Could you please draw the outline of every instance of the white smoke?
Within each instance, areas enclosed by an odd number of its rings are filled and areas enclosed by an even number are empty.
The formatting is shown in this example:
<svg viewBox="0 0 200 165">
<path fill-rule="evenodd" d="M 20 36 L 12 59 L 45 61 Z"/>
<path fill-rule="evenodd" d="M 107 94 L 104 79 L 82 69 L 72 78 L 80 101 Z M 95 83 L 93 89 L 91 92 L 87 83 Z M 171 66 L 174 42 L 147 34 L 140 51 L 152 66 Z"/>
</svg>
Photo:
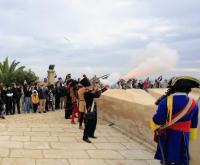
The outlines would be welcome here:
<svg viewBox="0 0 200 165">
<path fill-rule="evenodd" d="M 150 76 L 163 73 L 168 71 L 174 68 L 178 62 L 179 58 L 179 54 L 178 54 L 177 50 L 170 48 L 167 45 L 159 43 L 150 43 L 143 50 L 139 51 L 141 52 L 137 55 L 141 57 L 141 60 L 135 69 L 134 69 L 123 77 L 122 78 L 126 80 L 130 79 L 131 78 L 135 78 L 147 76 Z"/>
<path fill-rule="evenodd" d="M 111 86 L 117 82 L 118 82 L 120 78 L 120 74 L 118 73 L 111 73 L 109 77 L 106 79 L 101 79 L 101 83 L 104 85 L 108 85 Z"/>
</svg>

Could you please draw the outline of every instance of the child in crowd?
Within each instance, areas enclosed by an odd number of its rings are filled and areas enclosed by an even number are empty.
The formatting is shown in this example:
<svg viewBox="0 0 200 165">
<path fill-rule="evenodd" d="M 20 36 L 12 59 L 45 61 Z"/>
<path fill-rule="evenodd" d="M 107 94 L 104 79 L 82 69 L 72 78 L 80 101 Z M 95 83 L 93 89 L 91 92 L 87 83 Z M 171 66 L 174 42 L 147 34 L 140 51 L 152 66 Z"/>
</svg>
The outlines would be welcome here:
<svg viewBox="0 0 200 165">
<path fill-rule="evenodd" d="M 33 109 L 34 113 L 36 113 L 38 108 L 39 101 L 38 92 L 35 90 L 34 89 L 31 96 L 31 100 L 33 105 Z"/>
</svg>

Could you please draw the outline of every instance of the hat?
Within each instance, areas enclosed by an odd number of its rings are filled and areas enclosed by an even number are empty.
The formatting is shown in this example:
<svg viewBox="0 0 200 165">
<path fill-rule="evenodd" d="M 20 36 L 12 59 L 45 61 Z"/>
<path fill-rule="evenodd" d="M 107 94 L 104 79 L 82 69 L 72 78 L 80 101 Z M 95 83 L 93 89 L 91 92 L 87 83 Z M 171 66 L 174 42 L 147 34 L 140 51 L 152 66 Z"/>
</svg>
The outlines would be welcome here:
<svg viewBox="0 0 200 165">
<path fill-rule="evenodd" d="M 88 78 L 84 78 L 80 81 L 80 85 L 81 84 L 85 87 L 87 87 L 91 85 L 89 79 Z"/>
<path fill-rule="evenodd" d="M 199 88 L 200 86 L 200 81 L 198 79 L 188 76 L 181 76 L 177 77 L 174 77 L 169 81 L 168 86 L 169 90 L 174 93 L 175 92 L 184 92 L 189 93 L 191 90 L 191 88 Z"/>
<path fill-rule="evenodd" d="M 178 77 L 174 77 L 169 81 L 168 85 L 169 89 L 171 87 L 180 87 L 185 88 L 183 87 L 192 88 L 199 88 L 200 86 L 200 81 L 198 79 L 188 76 L 180 76 Z"/>
</svg>

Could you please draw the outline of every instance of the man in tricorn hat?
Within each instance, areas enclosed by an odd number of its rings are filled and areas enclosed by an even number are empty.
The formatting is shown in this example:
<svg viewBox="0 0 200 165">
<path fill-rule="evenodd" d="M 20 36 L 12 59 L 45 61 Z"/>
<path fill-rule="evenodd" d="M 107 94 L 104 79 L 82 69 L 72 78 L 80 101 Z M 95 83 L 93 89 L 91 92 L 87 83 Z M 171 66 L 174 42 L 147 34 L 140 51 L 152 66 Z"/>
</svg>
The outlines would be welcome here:
<svg viewBox="0 0 200 165">
<path fill-rule="evenodd" d="M 162 165 L 189 165 L 189 159 L 190 161 L 189 152 L 189 140 L 195 140 L 197 135 L 198 115 L 198 106 L 194 100 L 187 95 L 191 92 L 191 88 L 199 88 L 200 82 L 199 80 L 191 77 L 186 77 L 175 77 L 170 80 L 168 86 L 169 90 L 167 91 L 166 95 L 162 96 L 156 103 L 158 106 L 157 112 L 155 114 L 151 122 L 151 127 L 155 132 L 155 138 L 154 140 L 158 143 L 157 150 L 154 158 L 160 160 Z"/>
</svg>

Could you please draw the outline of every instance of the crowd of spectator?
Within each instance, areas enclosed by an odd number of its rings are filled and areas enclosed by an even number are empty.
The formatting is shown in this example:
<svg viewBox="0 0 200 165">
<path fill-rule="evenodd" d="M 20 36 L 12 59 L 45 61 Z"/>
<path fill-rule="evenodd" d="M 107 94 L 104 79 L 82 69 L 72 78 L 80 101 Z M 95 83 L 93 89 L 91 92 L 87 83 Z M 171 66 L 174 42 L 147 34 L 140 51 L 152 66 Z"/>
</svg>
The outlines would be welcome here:
<svg viewBox="0 0 200 165">
<path fill-rule="evenodd" d="M 147 90 L 149 88 L 167 88 L 168 80 L 166 79 L 163 80 L 162 76 L 157 77 L 154 81 L 152 79 L 151 81 L 149 77 L 148 77 L 144 80 L 139 80 L 132 78 L 134 79 L 130 79 L 126 81 L 122 79 L 120 80 L 115 84 L 110 87 L 113 89 L 128 89 L 135 88 Z"/>
</svg>

